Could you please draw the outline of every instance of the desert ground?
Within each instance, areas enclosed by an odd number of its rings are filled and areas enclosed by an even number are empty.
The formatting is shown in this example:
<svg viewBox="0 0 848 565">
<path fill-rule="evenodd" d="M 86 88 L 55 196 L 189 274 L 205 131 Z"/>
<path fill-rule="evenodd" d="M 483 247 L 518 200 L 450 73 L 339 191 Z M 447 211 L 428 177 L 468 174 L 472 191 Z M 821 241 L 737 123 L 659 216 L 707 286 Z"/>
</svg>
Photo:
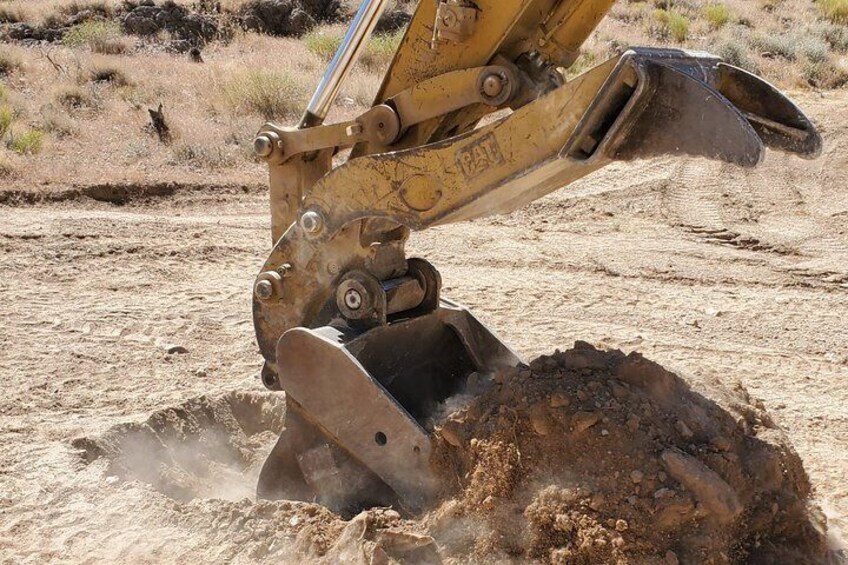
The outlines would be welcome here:
<svg viewBox="0 0 848 565">
<path fill-rule="evenodd" d="M 279 396 L 263 392 L 250 310 L 251 285 L 271 246 L 264 166 L 242 155 L 242 147 L 263 116 L 234 107 L 225 84 L 192 112 L 217 109 L 199 128 L 200 141 L 184 111 L 204 80 L 224 77 L 244 59 L 258 68 L 288 56 L 260 49 L 271 44 L 292 47 L 299 41 L 251 35 L 229 45 L 207 48 L 205 68 L 178 60 L 192 84 L 168 85 L 167 53 L 151 52 L 134 68 L 123 56 L 122 72 L 133 73 L 130 85 L 78 85 L 93 104 L 52 109 L 70 123 L 64 135 L 51 130 L 39 151 L 0 150 L 7 166 L 0 178 L 0 452 L 0 560 L 5 563 L 82 562 L 253 562 L 263 559 L 339 558 L 326 550 L 349 525 L 319 507 L 253 501 L 257 468 L 274 439 Z M 466 305 L 527 360 L 585 341 L 598 347 L 638 353 L 695 381 L 715 378 L 730 387 L 740 381 L 767 409 L 795 447 L 812 482 L 815 502 L 828 518 L 831 545 L 838 549 L 848 537 L 848 164 L 848 97 L 844 89 L 799 88 L 800 65 L 789 80 L 793 95 L 819 126 L 826 146 L 819 160 L 803 161 L 772 152 L 760 169 L 745 171 L 700 160 L 660 160 L 612 166 L 511 214 L 414 233 L 409 249 L 441 270 L 446 295 Z M 48 61 L 41 48 L 9 43 L 29 75 L 17 70 L 2 80 L 19 124 L 43 129 L 43 105 L 56 61 L 69 69 L 74 50 L 58 45 Z M 167 458 L 185 462 L 166 481 L 140 470 L 162 462 L 139 447 L 123 457 L 138 466 L 129 472 L 91 450 L 92 443 L 121 437 L 151 417 L 168 421 L 182 441 L 167 445 Z M 172 94 L 167 88 L 183 88 L 184 98 L 168 98 L 178 140 L 163 147 L 144 128 L 147 107 Z M 362 69 L 335 115 L 345 117 L 363 105 L 378 70 Z M 301 48 L 286 72 L 304 71 L 306 83 L 320 74 L 320 57 Z M 263 433 L 245 433 L 244 409 L 263 414 Z M 153 86 L 144 87 L 145 68 Z"/>
</svg>

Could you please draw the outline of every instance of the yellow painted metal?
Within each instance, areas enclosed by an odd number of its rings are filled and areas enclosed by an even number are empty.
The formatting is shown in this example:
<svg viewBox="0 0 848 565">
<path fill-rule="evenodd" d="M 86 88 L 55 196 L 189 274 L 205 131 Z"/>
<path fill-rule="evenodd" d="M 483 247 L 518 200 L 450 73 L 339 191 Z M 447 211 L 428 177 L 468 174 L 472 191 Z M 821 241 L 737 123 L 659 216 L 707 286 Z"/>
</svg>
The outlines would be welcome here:
<svg viewBox="0 0 848 565">
<path fill-rule="evenodd" d="M 479 14 L 474 34 L 465 42 L 440 42 L 434 50 L 431 44 L 437 2 L 421 1 L 374 102 L 379 103 L 427 79 L 452 71 L 492 64 L 498 54 L 513 62 L 520 54 L 535 50 L 562 66 L 568 66 L 557 49 L 565 49 L 569 54 L 565 59 L 571 59 L 612 6 L 615 0 L 527 0 L 506 2 L 502 0 L 476 0 Z M 492 109 L 476 108 L 456 114 L 436 118 L 418 126 L 402 140 L 401 147 L 414 147 L 465 131 Z M 354 150 L 355 155 L 384 152 L 386 147 L 362 144 Z"/>
</svg>

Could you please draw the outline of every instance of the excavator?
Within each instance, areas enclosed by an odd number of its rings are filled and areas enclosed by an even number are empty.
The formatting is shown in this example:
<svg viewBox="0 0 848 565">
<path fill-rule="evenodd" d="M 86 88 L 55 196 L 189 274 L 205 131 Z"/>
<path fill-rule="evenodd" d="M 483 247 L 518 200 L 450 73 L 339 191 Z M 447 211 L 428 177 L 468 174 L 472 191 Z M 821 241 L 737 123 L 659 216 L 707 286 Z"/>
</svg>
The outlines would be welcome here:
<svg viewBox="0 0 848 565">
<path fill-rule="evenodd" d="M 751 168 L 761 163 L 767 147 L 809 159 L 820 154 L 822 141 L 813 124 L 791 100 L 764 80 L 711 54 L 674 49 L 633 47 L 571 79 L 566 71 L 579 58 L 581 47 L 614 4 L 614 0 L 420 0 L 371 107 L 353 120 L 325 125 L 330 109 L 386 7 L 387 0 L 363 0 L 300 122 L 294 128 L 267 122 L 255 137 L 254 150 L 269 166 L 272 249 L 253 286 L 253 315 L 257 341 L 265 361 L 260 376 L 267 389 L 285 392 L 285 427 L 260 471 L 258 498 L 316 501 L 342 513 L 376 505 L 392 505 L 414 514 L 435 503 L 444 488 L 433 465 L 435 433 L 446 402 L 465 391 L 470 384 L 523 361 L 466 308 L 442 295 L 440 273 L 427 259 L 405 255 L 410 231 L 508 213 L 613 163 L 669 156 L 705 158 Z M 349 157 L 339 165 L 338 153 L 349 150 Z"/>
</svg>

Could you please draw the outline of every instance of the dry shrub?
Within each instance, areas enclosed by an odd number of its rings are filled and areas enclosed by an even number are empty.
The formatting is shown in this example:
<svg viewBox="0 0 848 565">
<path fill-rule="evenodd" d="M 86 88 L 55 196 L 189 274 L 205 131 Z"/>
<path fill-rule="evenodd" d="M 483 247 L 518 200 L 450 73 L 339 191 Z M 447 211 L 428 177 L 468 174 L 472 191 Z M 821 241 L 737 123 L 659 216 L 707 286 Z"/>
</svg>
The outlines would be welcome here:
<svg viewBox="0 0 848 565">
<path fill-rule="evenodd" d="M 763 52 L 792 61 L 796 60 L 800 43 L 799 36 L 787 32 L 782 34 L 757 34 L 752 39 L 752 46 Z"/>
<path fill-rule="evenodd" d="M 75 121 L 58 108 L 52 104 L 48 104 L 41 108 L 41 128 L 44 132 L 49 133 L 59 138 L 68 137 L 75 135 L 78 129 Z"/>
<path fill-rule="evenodd" d="M 13 24 L 27 21 L 28 17 L 26 13 L 22 8 L 14 6 L 10 7 L 0 5 L 0 24 Z"/>
<path fill-rule="evenodd" d="M 12 179 L 19 176 L 19 168 L 17 164 L 10 155 L 7 155 L 5 151 L 0 150 L 0 179 Z"/>
<path fill-rule="evenodd" d="M 267 120 L 282 119 L 296 115 L 306 106 L 306 92 L 304 86 L 293 76 L 287 73 L 283 73 L 258 70 L 251 70 L 232 76 L 223 84 L 222 91 L 224 98 L 231 109 L 238 114 L 250 114 L 259 115 Z"/>
<path fill-rule="evenodd" d="M 74 85 L 63 86 L 58 88 L 54 95 L 54 99 L 61 107 L 70 112 L 81 110 L 96 110 L 100 108 L 101 104 L 97 96 L 89 89 Z"/>
<path fill-rule="evenodd" d="M 626 23 L 637 23 L 643 21 L 647 13 L 647 3 L 642 1 L 635 2 L 618 2 L 614 5 L 610 15 L 613 18 Z"/>
<path fill-rule="evenodd" d="M 178 142 L 172 146 L 173 160 L 173 164 L 182 165 L 186 165 L 194 168 L 207 169 L 216 169 L 229 168 L 235 166 L 238 161 L 233 151 L 228 146 L 190 143 L 186 142 Z"/>
<path fill-rule="evenodd" d="M 718 43 L 715 48 L 715 53 L 725 61 L 730 64 L 752 72 L 756 73 L 758 69 L 756 64 L 749 55 L 749 48 L 745 45 L 743 41 L 737 38 L 726 38 Z"/>
<path fill-rule="evenodd" d="M 0 52 L 0 76 L 8 75 L 22 68 L 22 63 L 20 59 L 15 56 L 10 52 L 4 50 Z"/>
<path fill-rule="evenodd" d="M 812 28 L 813 33 L 822 39 L 834 50 L 840 53 L 845 53 L 848 49 L 848 27 L 843 25 L 821 22 L 820 24 Z"/>
<path fill-rule="evenodd" d="M 95 66 L 90 70 L 89 77 L 89 82 L 100 83 L 107 83 L 116 86 L 128 86 L 131 82 L 123 70 L 116 66 L 108 64 L 100 64 Z"/>
<path fill-rule="evenodd" d="M 848 70 L 840 63 L 830 58 L 820 61 L 808 61 L 803 64 L 801 71 L 802 77 L 813 87 L 824 89 L 831 89 L 843 87 L 848 83 Z"/>
</svg>

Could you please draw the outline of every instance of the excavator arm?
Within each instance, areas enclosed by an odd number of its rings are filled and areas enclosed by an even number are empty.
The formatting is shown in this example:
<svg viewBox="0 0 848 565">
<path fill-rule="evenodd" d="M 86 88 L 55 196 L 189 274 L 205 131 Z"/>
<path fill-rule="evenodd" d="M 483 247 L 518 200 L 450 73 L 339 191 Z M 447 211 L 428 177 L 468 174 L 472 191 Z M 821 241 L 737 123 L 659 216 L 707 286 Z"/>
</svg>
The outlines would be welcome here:
<svg viewBox="0 0 848 565">
<path fill-rule="evenodd" d="M 286 428 L 264 466 L 259 483 L 259 496 L 316 499 L 338 510 L 353 510 L 368 504 L 396 504 L 412 510 L 426 506 L 441 488 L 431 467 L 431 434 L 440 405 L 499 369 L 520 364 L 520 359 L 466 309 L 442 296 L 440 274 L 427 260 L 406 257 L 405 244 L 411 230 L 509 212 L 612 163 L 668 155 L 704 157 L 750 168 L 761 163 L 766 146 L 810 159 L 820 154 L 821 140 L 812 124 L 794 104 L 768 83 L 711 55 L 668 49 L 634 48 L 566 82 L 563 70 L 574 62 L 582 44 L 613 3 L 607 0 L 421 1 L 372 108 L 348 123 L 322 125 L 332 97 L 385 3 L 375 0 L 364 2 L 321 87 L 297 129 L 266 123 L 256 139 L 256 150 L 270 165 L 273 249 L 255 283 L 253 307 L 257 340 L 265 360 L 262 379 L 268 388 L 287 392 Z M 332 170 L 332 155 L 352 146 L 351 159 Z M 486 126 L 480 120 L 497 111 Z"/>
</svg>

